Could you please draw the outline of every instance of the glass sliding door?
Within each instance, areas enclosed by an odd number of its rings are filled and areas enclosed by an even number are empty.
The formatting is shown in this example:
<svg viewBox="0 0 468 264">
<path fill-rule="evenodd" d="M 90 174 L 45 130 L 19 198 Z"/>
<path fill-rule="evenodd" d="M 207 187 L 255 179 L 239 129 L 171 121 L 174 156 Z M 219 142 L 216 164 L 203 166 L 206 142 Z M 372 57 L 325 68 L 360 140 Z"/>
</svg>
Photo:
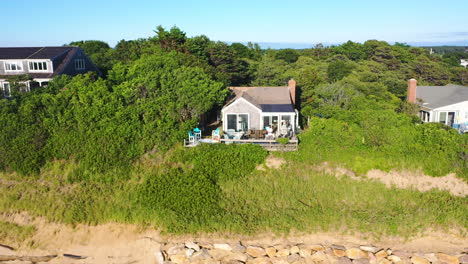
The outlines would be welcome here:
<svg viewBox="0 0 468 264">
<path fill-rule="evenodd" d="M 278 115 L 270 115 L 268 116 L 263 116 L 263 124 L 264 128 L 268 126 L 271 127 L 274 125 L 278 125 L 278 121 L 279 117 Z"/>
<path fill-rule="evenodd" d="M 227 117 L 227 129 L 229 130 L 233 129 L 231 130 L 237 130 L 237 115 L 235 114 L 228 114 Z"/>
<path fill-rule="evenodd" d="M 447 125 L 451 127 L 453 126 L 455 118 L 455 112 L 448 112 L 448 116 Z"/>
<path fill-rule="evenodd" d="M 447 116 L 447 112 L 440 112 L 439 115 L 439 123 L 446 124 Z"/>
<path fill-rule="evenodd" d="M 237 131 L 247 131 L 249 126 L 248 125 L 248 115 L 246 114 L 240 114 L 239 113 L 238 118 L 239 116 L 238 121 Z"/>
<path fill-rule="evenodd" d="M 233 130 L 237 132 L 242 131 L 247 131 L 249 128 L 249 115 L 247 114 L 227 114 L 227 130 Z"/>
</svg>

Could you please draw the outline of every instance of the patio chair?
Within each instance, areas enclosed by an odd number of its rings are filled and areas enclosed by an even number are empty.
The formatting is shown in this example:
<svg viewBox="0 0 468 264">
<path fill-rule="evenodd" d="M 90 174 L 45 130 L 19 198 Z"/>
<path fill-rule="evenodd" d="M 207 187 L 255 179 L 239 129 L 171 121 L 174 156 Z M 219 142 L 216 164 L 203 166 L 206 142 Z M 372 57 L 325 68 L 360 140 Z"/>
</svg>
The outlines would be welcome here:
<svg viewBox="0 0 468 264">
<path fill-rule="evenodd" d="M 190 131 L 188 132 L 189 138 L 189 144 L 195 144 L 195 136 L 192 131 Z"/>
<path fill-rule="evenodd" d="M 196 141 L 197 140 L 201 139 L 201 131 L 198 127 L 194 129 L 193 129 Z"/>
<path fill-rule="evenodd" d="M 236 132 L 234 129 L 228 129 L 226 132 L 227 135 L 231 138 L 233 138 Z"/>
<path fill-rule="evenodd" d="M 218 127 L 217 129 L 212 131 L 212 140 L 216 141 L 220 141 L 220 130 Z"/>
</svg>

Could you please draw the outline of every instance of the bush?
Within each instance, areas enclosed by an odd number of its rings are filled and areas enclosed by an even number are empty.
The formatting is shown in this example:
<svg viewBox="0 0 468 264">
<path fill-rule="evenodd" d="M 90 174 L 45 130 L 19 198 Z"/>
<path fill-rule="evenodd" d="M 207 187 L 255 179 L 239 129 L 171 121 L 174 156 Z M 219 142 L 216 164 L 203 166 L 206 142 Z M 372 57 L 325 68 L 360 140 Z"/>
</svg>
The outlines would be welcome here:
<svg viewBox="0 0 468 264">
<path fill-rule="evenodd" d="M 285 145 L 289 143 L 289 139 L 287 138 L 279 138 L 275 141 L 283 145 Z"/>
<path fill-rule="evenodd" d="M 223 194 L 219 184 L 223 182 L 234 180 L 247 175 L 253 171 L 258 164 L 263 162 L 267 152 L 259 146 L 249 144 L 243 145 L 232 145 L 216 144 L 214 145 L 203 145 L 196 148 L 185 148 L 177 150 L 169 161 L 172 166 L 165 165 L 154 173 L 146 176 L 144 182 L 137 189 L 137 203 L 142 205 L 144 210 L 150 214 L 155 214 L 166 224 L 168 229 L 176 232 L 197 230 L 201 227 L 209 228 L 226 214 L 219 203 Z"/>
</svg>

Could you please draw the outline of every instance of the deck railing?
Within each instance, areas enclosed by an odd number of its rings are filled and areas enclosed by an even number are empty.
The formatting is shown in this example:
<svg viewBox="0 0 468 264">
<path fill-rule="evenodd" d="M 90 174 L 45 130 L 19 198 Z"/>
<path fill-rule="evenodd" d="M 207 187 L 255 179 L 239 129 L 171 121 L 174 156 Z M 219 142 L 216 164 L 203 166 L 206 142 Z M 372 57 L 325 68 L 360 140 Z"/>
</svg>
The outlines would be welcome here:
<svg viewBox="0 0 468 264">
<path fill-rule="evenodd" d="M 285 144 L 278 143 L 276 140 L 254 139 L 220 139 L 219 143 L 230 144 L 257 144 L 263 148 L 268 151 L 284 151 L 282 152 L 297 151 L 298 149 L 298 140 L 289 140 L 289 142 Z M 203 143 L 199 141 L 192 141 L 184 140 L 184 147 L 195 147 Z"/>
<path fill-rule="evenodd" d="M 279 143 L 275 140 L 253 139 L 220 139 L 221 143 L 229 144 L 233 143 L 238 144 L 244 144 L 248 143 L 253 144 L 257 144 L 264 148 L 265 150 L 270 151 L 282 151 L 286 152 L 291 151 L 297 151 L 298 149 L 298 140 L 289 140 L 289 142 L 285 144 L 281 144 Z"/>
</svg>

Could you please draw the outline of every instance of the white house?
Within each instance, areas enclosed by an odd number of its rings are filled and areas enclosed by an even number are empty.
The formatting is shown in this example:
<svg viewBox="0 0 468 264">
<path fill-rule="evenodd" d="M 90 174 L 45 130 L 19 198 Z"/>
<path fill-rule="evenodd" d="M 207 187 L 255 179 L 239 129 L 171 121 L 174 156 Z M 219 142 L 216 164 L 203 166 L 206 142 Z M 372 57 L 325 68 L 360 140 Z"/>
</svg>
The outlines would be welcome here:
<svg viewBox="0 0 468 264">
<path fill-rule="evenodd" d="M 293 132 L 297 132 L 298 124 L 298 113 L 294 106 L 295 104 L 296 82 L 290 79 L 288 86 L 280 87 L 229 87 L 234 93 L 235 97 L 226 104 L 221 111 L 224 131 L 245 132 L 249 130 L 263 130 L 268 127 L 275 127 L 279 130 L 281 126 L 288 126 Z"/>
<path fill-rule="evenodd" d="M 99 73 L 98 69 L 80 47 L 70 46 L 61 46 L 59 47 L 0 47 L 0 89 L 5 97 L 10 97 L 11 93 L 10 78 L 21 75 L 27 76 L 28 80 L 21 83 L 25 83 L 25 91 L 29 91 L 30 89 L 45 85 L 56 76 L 61 74 L 65 74 L 73 76 L 91 71 Z"/>
<path fill-rule="evenodd" d="M 468 59 L 461 59 L 460 61 L 460 65 L 466 67 L 468 66 Z"/>
<path fill-rule="evenodd" d="M 420 106 L 419 114 L 423 122 L 438 122 L 453 127 L 466 127 L 468 124 L 468 87 L 450 84 L 445 86 L 417 86 L 417 81 L 411 78 L 408 82 L 408 94 L 407 101 L 414 103 L 418 103 Z"/>
</svg>

